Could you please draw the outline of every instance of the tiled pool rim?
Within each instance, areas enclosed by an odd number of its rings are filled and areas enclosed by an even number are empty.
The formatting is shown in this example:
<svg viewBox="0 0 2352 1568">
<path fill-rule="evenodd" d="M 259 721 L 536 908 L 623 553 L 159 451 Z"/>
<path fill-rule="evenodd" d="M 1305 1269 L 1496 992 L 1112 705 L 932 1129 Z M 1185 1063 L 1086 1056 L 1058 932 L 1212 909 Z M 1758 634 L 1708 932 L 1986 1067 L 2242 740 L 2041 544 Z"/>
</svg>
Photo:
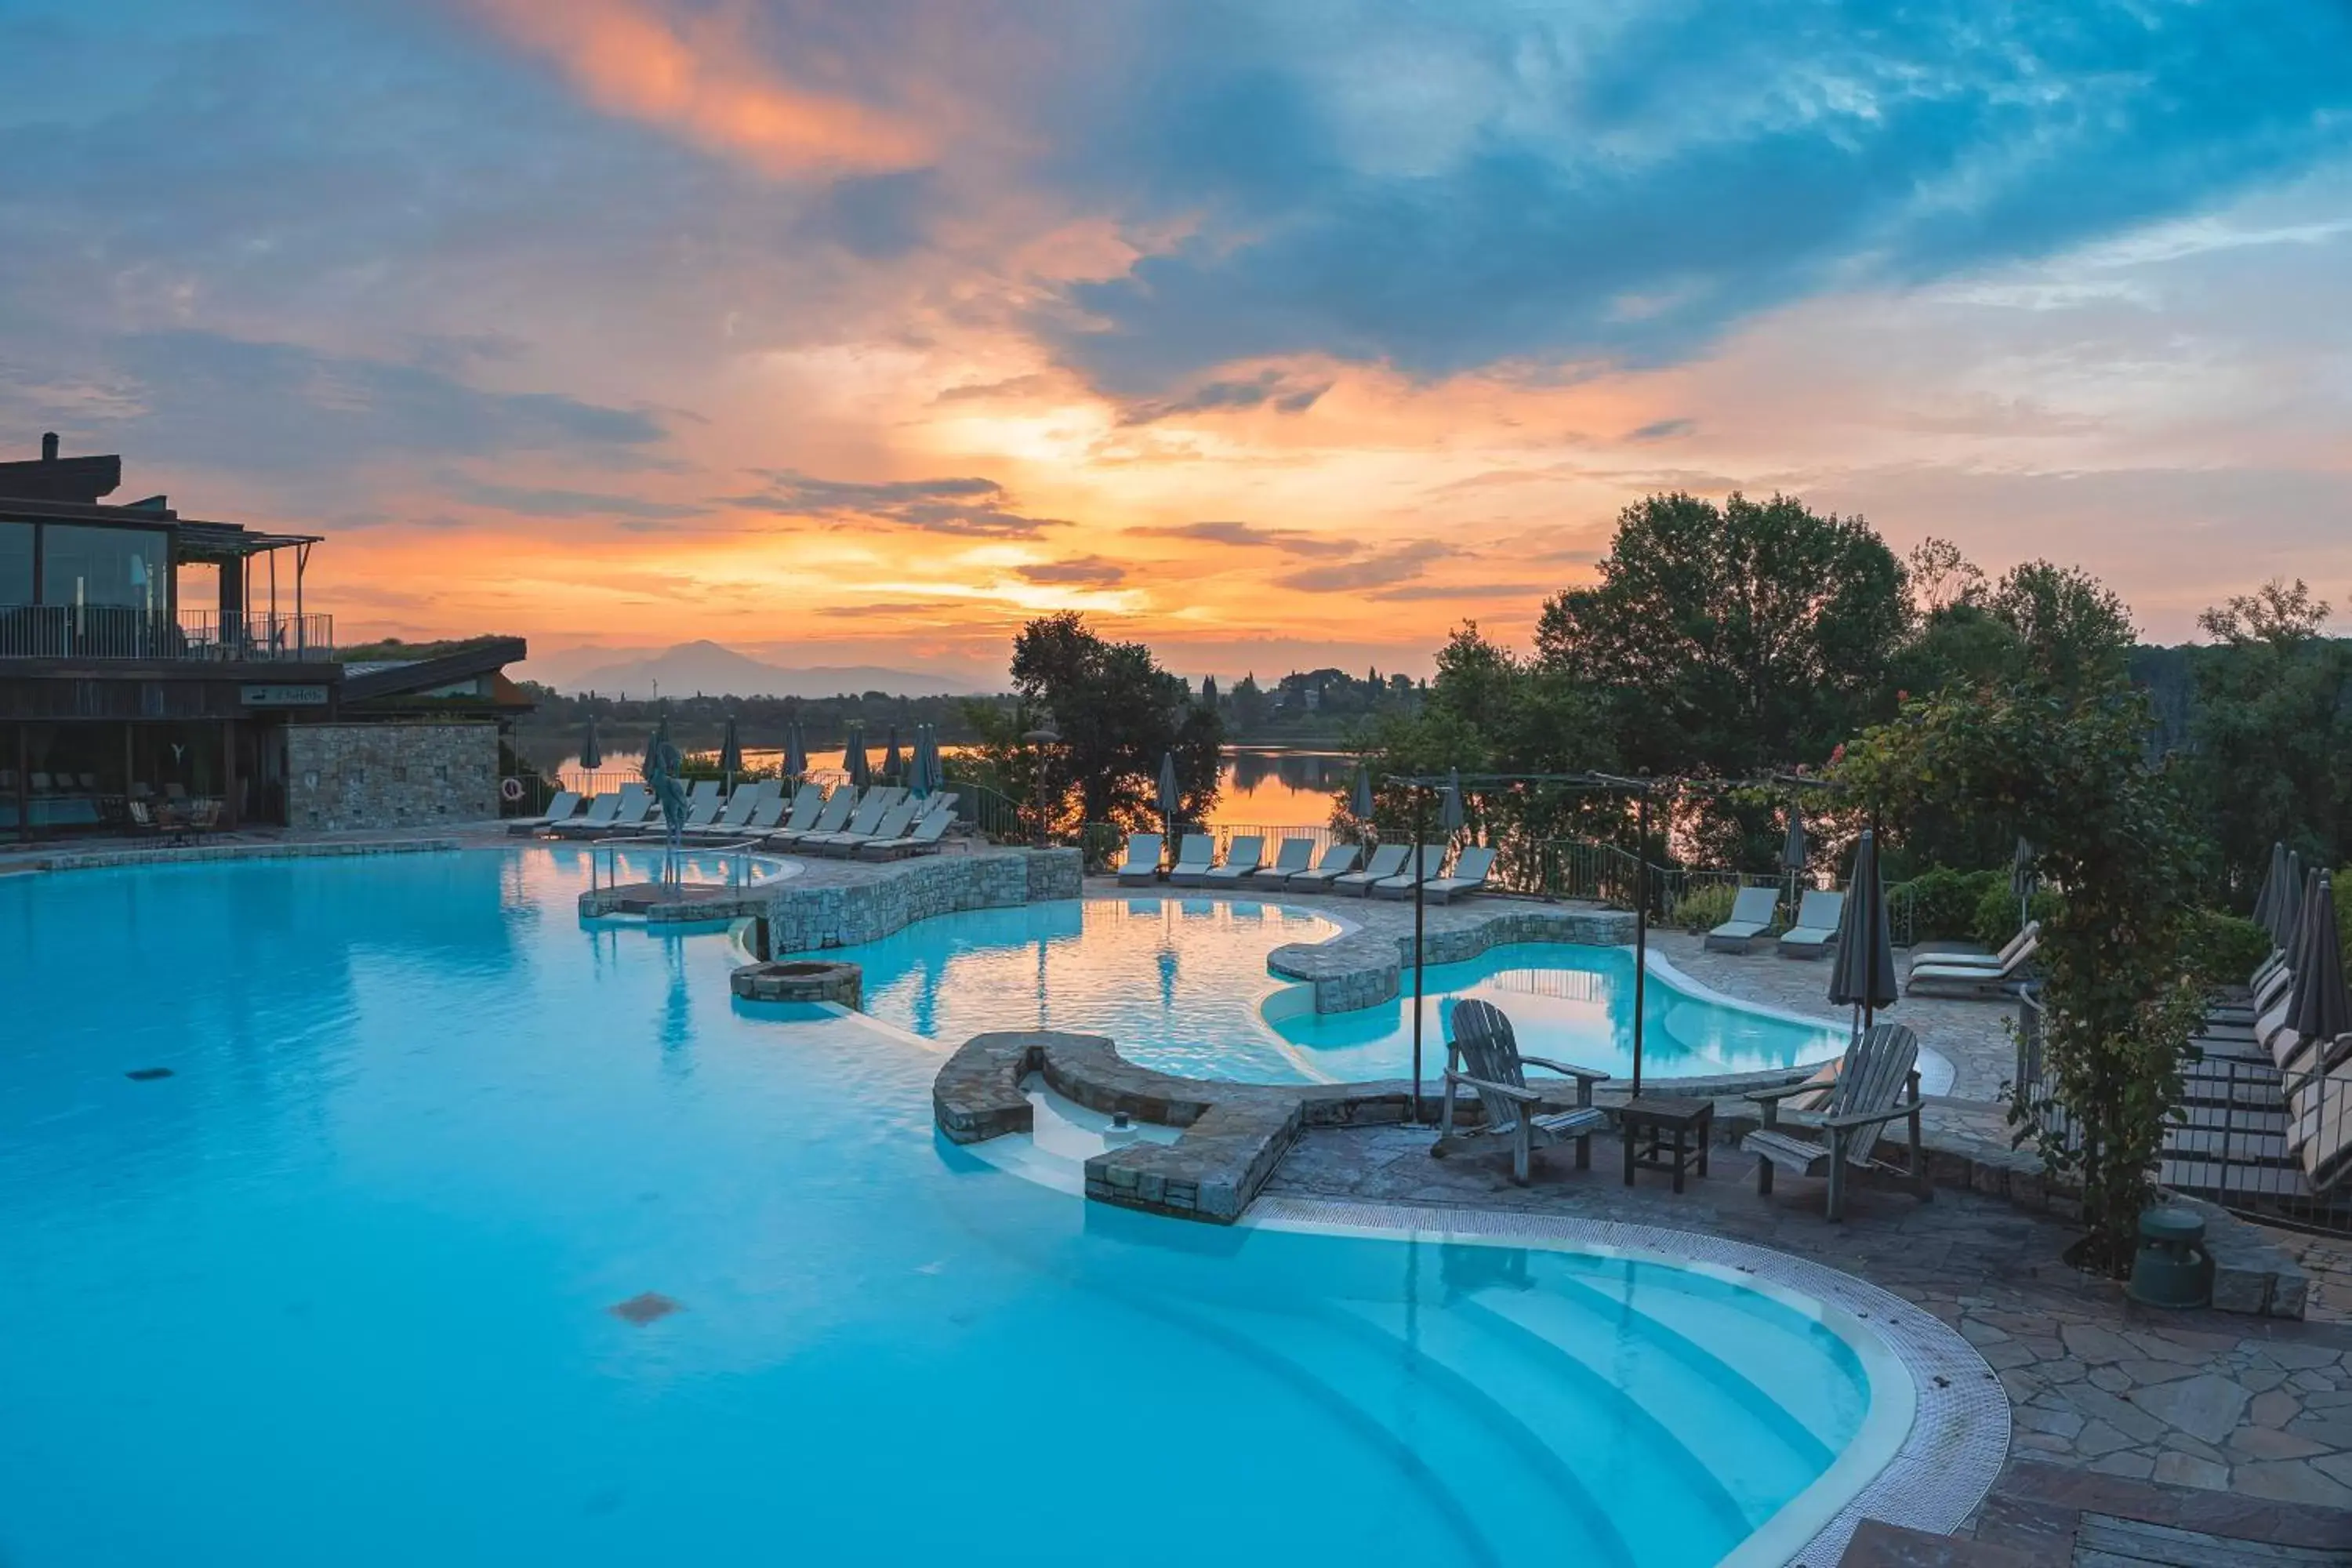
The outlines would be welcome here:
<svg viewBox="0 0 2352 1568">
<path fill-rule="evenodd" d="M 1990 1491 L 2008 1458 L 2011 1426 L 2009 1398 L 1988 1363 L 1957 1331 L 1913 1303 L 1849 1274 L 1793 1256 L 1711 1235 L 1632 1224 L 1477 1209 L 1436 1210 L 1402 1205 L 1366 1204 L 1276 1195 L 1259 1198 L 1241 1223 L 1268 1228 L 1384 1235 L 1408 1239 L 1627 1253 L 1720 1271 L 1748 1284 L 1790 1292 L 1861 1321 L 1863 1331 L 1908 1375 L 1915 1396 L 1911 1426 L 1893 1455 L 1824 1521 L 1803 1505 L 1846 1463 L 1846 1455 L 1722 1562 L 1718 1568 L 1761 1568 L 1784 1563 L 1807 1568 L 1833 1568 L 1863 1518 L 1947 1535 L 1965 1523 Z M 1824 1320 L 1854 1344 L 1842 1324 Z"/>
</svg>

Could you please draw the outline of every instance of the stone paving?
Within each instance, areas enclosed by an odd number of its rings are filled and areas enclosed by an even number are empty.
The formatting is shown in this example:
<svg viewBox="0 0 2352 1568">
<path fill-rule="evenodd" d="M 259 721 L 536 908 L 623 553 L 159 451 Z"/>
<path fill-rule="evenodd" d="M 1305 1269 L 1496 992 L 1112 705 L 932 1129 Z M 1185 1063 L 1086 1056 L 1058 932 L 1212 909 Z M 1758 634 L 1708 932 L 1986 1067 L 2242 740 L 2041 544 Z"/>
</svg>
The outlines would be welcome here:
<svg viewBox="0 0 2352 1568">
<path fill-rule="evenodd" d="M 1995 1368 L 2015 1407 L 2017 1455 L 2113 1476 L 2352 1510 L 2352 1325 L 2158 1312 L 2130 1304 L 2113 1282 L 2084 1276 L 2061 1260 L 2073 1227 L 1968 1191 L 1940 1191 L 1929 1205 L 1893 1188 L 1865 1187 L 1852 1195 L 1853 1217 L 1836 1226 L 1822 1218 L 1822 1183 L 1783 1177 L 1769 1199 L 1754 1193 L 1753 1158 L 1717 1146 L 1710 1173 L 1676 1198 L 1664 1175 L 1642 1174 L 1631 1190 L 1621 1184 L 1615 1141 L 1596 1137 L 1591 1172 L 1573 1172 L 1564 1157 L 1543 1167 L 1527 1188 L 1512 1186 L 1500 1159 L 1432 1160 L 1426 1129 L 1307 1129 L 1267 1183 L 1267 1194 L 1548 1213 L 1696 1230 L 1770 1247 L 1849 1271 L 1921 1305 L 1965 1335 Z"/>
</svg>

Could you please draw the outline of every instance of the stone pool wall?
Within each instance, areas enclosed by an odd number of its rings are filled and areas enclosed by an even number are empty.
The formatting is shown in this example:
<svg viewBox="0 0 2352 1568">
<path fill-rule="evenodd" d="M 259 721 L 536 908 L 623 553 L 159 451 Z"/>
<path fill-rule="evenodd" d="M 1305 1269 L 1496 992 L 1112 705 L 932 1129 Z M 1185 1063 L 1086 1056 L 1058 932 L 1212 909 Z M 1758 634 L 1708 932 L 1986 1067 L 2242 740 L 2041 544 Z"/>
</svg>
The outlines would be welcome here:
<svg viewBox="0 0 2352 1568">
<path fill-rule="evenodd" d="M 1560 943 L 1603 946 L 1630 944 L 1634 937 L 1634 917 L 1620 910 L 1500 902 L 1425 910 L 1426 963 L 1433 965 L 1469 961 L 1494 947 L 1522 943 Z M 1274 974 L 1311 985 L 1318 1013 L 1345 1012 L 1375 1005 L 1397 996 L 1412 963 L 1413 939 L 1410 926 L 1400 935 L 1383 927 L 1355 931 L 1324 942 L 1286 944 L 1270 953 L 1267 965 Z"/>
<path fill-rule="evenodd" d="M 890 935 L 915 922 L 944 914 L 1077 897 L 1083 892 L 1083 861 L 1076 849 L 1005 851 L 928 858 L 890 868 L 887 875 L 856 882 L 809 886 L 783 885 L 769 899 L 767 952 L 776 954 L 856 945 Z"/>
</svg>

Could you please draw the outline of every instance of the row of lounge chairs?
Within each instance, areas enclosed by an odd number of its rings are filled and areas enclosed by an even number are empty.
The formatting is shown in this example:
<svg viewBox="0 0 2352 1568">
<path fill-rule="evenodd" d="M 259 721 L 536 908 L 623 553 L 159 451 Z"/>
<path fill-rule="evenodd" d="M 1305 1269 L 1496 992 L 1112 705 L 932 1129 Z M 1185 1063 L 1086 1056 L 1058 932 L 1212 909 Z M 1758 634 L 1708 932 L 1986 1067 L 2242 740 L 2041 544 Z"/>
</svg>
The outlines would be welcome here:
<svg viewBox="0 0 2352 1568">
<path fill-rule="evenodd" d="M 2250 1000 L 2214 1005 L 2192 1042 L 2197 1055 L 2184 1065 L 2184 1104 L 2168 1136 L 2159 1175 L 2168 1184 L 2213 1194 L 2226 1203 L 2264 1198 L 2305 1202 L 2325 1197 L 2352 1176 L 2352 1034 L 2306 1038 L 2286 1023 L 2295 973 L 2283 952 L 2273 952 L 2251 978 Z"/>
<path fill-rule="evenodd" d="M 828 794 L 819 784 L 803 784 L 787 803 L 778 780 L 742 784 L 723 800 L 717 781 L 698 781 L 689 795 L 682 833 L 688 841 L 707 846 L 751 844 L 813 854 L 881 859 L 936 851 L 955 822 L 957 795 L 948 791 L 919 796 L 897 786 L 839 787 Z M 592 840 L 654 832 L 659 827 L 651 794 L 644 785 L 633 784 L 585 804 L 574 791 L 559 792 L 543 816 L 509 825 L 510 833 Z"/>
<path fill-rule="evenodd" d="M 1802 893 L 1794 922 L 1777 938 L 1774 947 L 1782 958 L 1820 959 L 1835 944 L 1843 912 L 1844 893 L 1811 889 Z M 1743 953 L 1778 921 L 1780 897 L 1777 886 L 1755 885 L 1738 889 L 1730 919 L 1707 932 L 1705 945 L 1708 951 Z"/>
<path fill-rule="evenodd" d="M 1446 869 L 1446 845 L 1380 845 L 1359 870 L 1359 847 L 1342 844 L 1328 847 L 1318 859 L 1313 840 L 1299 837 L 1283 840 L 1272 862 L 1264 861 L 1265 837 L 1241 834 L 1234 838 L 1222 863 L 1216 861 L 1213 837 L 1205 834 L 1185 835 L 1165 880 L 1176 887 L 1238 888 L 1297 893 L 1321 892 L 1390 899 L 1412 899 L 1417 887 L 1425 900 L 1443 903 L 1486 888 L 1496 853 L 1487 846 L 1465 847 Z M 1160 879 L 1166 842 L 1160 833 L 1131 834 L 1117 878 L 1121 886 L 1149 886 Z"/>
</svg>

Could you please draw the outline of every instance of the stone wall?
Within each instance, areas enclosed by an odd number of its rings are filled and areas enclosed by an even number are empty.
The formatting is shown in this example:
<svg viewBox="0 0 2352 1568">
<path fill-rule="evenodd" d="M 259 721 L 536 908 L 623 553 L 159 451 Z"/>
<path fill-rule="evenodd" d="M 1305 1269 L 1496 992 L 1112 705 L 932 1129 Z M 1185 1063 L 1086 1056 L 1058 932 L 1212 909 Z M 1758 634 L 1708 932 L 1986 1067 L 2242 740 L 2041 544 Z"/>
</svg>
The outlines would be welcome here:
<svg viewBox="0 0 2352 1568">
<path fill-rule="evenodd" d="M 491 722 L 289 725 L 287 730 L 287 825 L 295 830 L 334 831 L 446 825 L 491 820 L 499 816 L 498 731 Z"/>
<path fill-rule="evenodd" d="M 1004 851 L 929 857 L 871 880 L 828 886 L 796 886 L 788 881 L 773 895 L 767 909 L 769 953 L 779 954 L 856 945 L 888 936 L 917 921 L 955 912 L 1081 896 L 1084 868 L 1077 850 Z"/>
<path fill-rule="evenodd" d="M 1466 962 L 1494 947 L 1520 943 L 1559 943 L 1603 946 L 1630 944 L 1634 935 L 1633 916 L 1619 911 L 1498 901 L 1463 908 L 1457 905 L 1426 912 L 1433 917 L 1424 934 L 1431 965 Z M 1318 1013 L 1344 1012 L 1376 1005 L 1397 996 L 1412 963 L 1413 940 L 1409 930 L 1400 935 L 1370 926 L 1325 942 L 1286 944 L 1269 954 L 1268 967 L 1275 975 L 1311 984 Z"/>
</svg>

